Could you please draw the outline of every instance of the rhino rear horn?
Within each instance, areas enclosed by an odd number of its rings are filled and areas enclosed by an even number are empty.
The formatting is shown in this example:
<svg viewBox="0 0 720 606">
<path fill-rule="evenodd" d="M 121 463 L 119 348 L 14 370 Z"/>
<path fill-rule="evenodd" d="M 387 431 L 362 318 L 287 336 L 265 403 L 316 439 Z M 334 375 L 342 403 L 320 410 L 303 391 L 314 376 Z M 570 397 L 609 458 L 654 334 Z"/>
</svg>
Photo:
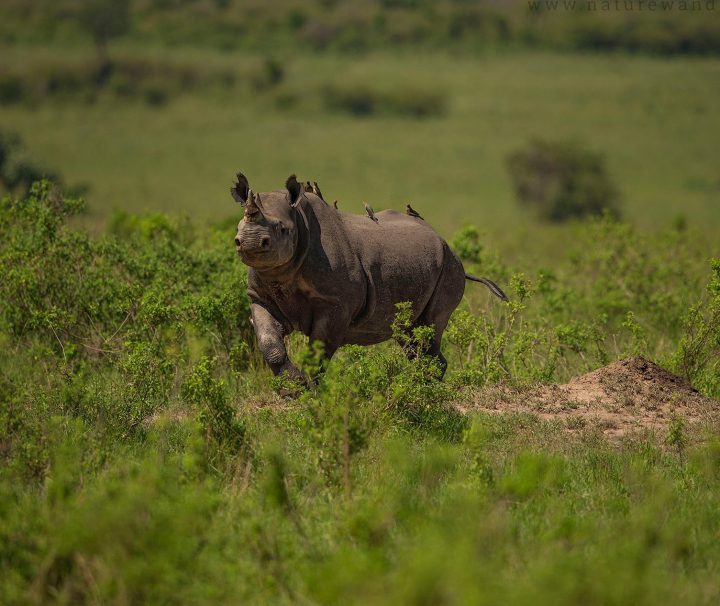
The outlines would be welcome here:
<svg viewBox="0 0 720 606">
<path fill-rule="evenodd" d="M 296 204 L 303 190 L 303 186 L 298 182 L 295 174 L 291 174 L 286 181 L 285 185 L 290 195 L 290 201 L 291 205 Z"/>
<path fill-rule="evenodd" d="M 244 174 L 238 171 L 236 184 L 231 187 L 231 194 L 234 200 L 242 205 L 246 204 L 248 200 L 248 194 L 250 190 L 248 181 Z"/>
<path fill-rule="evenodd" d="M 254 202 L 255 204 L 258 208 L 260 212 L 264 214 L 264 207 L 261 199 L 261 195 L 259 192 L 255 194 Z"/>
<path fill-rule="evenodd" d="M 260 194 L 254 194 L 251 189 L 248 192 L 248 197 L 245 206 L 245 216 L 247 220 L 252 221 L 256 220 L 262 217 Z"/>
</svg>

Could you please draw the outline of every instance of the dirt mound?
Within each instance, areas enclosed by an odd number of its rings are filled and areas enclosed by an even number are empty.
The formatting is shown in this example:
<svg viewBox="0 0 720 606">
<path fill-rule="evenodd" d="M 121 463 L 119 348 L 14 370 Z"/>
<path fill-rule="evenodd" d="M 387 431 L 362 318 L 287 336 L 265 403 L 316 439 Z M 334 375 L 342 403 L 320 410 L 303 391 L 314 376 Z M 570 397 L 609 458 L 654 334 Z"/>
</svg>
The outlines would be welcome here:
<svg viewBox="0 0 720 606">
<path fill-rule="evenodd" d="M 519 390 L 503 387 L 488 388 L 477 393 L 472 403 L 465 403 L 458 406 L 462 411 L 479 410 L 501 413 L 514 412 L 529 412 L 546 419 L 561 420 L 571 432 L 590 426 L 598 427 L 608 436 L 619 436 L 633 430 L 647 429 L 664 431 L 673 418 L 680 417 L 691 423 L 720 417 L 720 402 L 701 395 L 684 380 L 642 357 L 634 357 L 619 361 L 576 378 L 563 385 L 544 385 L 529 389 Z"/>
<path fill-rule="evenodd" d="M 578 402 L 592 402 L 598 400 L 615 400 L 616 403 L 642 405 L 653 404 L 676 403 L 679 399 L 692 401 L 703 397 L 684 380 L 642 357 L 633 357 L 616 362 L 572 380 L 560 388 L 568 398 Z"/>
</svg>

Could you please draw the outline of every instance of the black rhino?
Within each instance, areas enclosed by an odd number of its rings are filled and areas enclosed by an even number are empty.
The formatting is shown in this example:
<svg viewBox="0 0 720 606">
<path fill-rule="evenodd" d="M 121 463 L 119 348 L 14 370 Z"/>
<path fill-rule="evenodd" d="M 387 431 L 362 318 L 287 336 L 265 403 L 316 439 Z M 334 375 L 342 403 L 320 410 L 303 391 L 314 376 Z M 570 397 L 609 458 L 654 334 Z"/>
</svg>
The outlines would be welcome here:
<svg viewBox="0 0 720 606">
<path fill-rule="evenodd" d="M 311 339 L 322 342 L 328 359 L 344 344 L 370 345 L 389 340 L 397 303 L 411 301 L 413 326 L 434 326 L 434 338 L 425 354 L 437 356 L 444 374 L 447 363 L 440 349 L 442 336 L 451 315 L 463 296 L 466 279 L 482 282 L 499 298 L 507 300 L 505 294 L 491 281 L 466 275 L 460 260 L 441 237 L 421 218 L 389 210 L 378 212 L 372 221 L 369 217 L 340 212 L 300 184 L 294 175 L 288 178 L 284 189 L 258 194 L 252 192 L 245 176 L 240 173 L 231 191 L 233 198 L 244 206 L 245 214 L 238 226 L 235 242 L 239 256 L 248 267 L 248 291 L 254 328 L 262 354 L 275 375 L 285 372 L 291 380 L 306 381 L 302 374 L 287 356 L 284 337 L 298 330 Z"/>
</svg>

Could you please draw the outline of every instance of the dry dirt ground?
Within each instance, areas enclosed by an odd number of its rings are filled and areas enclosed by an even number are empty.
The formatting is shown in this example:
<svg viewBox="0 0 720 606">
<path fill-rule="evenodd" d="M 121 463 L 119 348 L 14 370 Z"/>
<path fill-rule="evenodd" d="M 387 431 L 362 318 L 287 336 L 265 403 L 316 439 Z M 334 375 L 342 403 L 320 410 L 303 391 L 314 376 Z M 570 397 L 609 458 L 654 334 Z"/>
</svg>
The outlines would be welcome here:
<svg viewBox="0 0 720 606">
<path fill-rule="evenodd" d="M 570 433 L 577 433 L 585 429 L 598 430 L 611 440 L 637 432 L 666 433 L 672 419 L 682 419 L 689 427 L 707 424 L 720 430 L 720 401 L 701 395 L 684 380 L 642 357 L 634 357 L 618 361 L 574 379 L 563 385 L 554 384 L 520 388 L 496 385 L 465 394 L 451 405 L 464 414 L 479 411 L 495 414 L 529 413 L 547 421 L 558 422 Z M 248 409 L 272 408 L 278 410 L 293 408 L 295 401 L 275 394 L 269 394 L 244 402 Z M 180 420 L 192 414 L 186 410 L 175 410 L 154 415 L 144 421 L 150 424 L 166 419 Z"/>
<path fill-rule="evenodd" d="M 597 427 L 609 438 L 619 437 L 636 430 L 666 431 L 671 419 L 680 418 L 690 425 L 703 421 L 717 423 L 720 418 L 720 401 L 701 395 L 685 381 L 642 357 L 634 357 L 615 362 L 602 368 L 578 377 L 563 385 L 543 385 L 528 389 L 517 389 L 500 386 L 489 387 L 475 393 L 471 400 L 456 403 L 456 407 L 463 412 L 480 411 L 495 413 L 532 413 L 545 420 L 560 421 L 571 432 L 590 427 Z"/>
</svg>

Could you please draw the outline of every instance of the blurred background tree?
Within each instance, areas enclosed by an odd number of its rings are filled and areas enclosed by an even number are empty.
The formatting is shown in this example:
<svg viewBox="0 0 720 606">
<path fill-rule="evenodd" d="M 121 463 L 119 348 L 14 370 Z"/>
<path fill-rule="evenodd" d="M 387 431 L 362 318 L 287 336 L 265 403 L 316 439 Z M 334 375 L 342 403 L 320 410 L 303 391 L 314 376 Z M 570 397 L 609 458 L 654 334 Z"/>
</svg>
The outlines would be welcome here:
<svg viewBox="0 0 720 606">
<path fill-rule="evenodd" d="M 56 182 L 59 181 L 59 174 L 40 165 L 30 158 L 22 143 L 20 136 L 16 132 L 0 130 L 0 194 L 9 192 L 23 195 L 27 193 L 32 183 L 41 179 L 46 178 Z"/>
<path fill-rule="evenodd" d="M 0 129 L 0 195 L 11 194 L 18 196 L 25 196 L 30 191 L 32 184 L 43 179 L 46 179 L 56 184 L 60 190 L 72 196 L 84 196 L 89 190 L 89 185 L 82 183 L 75 183 L 68 186 L 59 172 L 36 160 L 28 150 L 19 134 L 11 130 Z"/>
<path fill-rule="evenodd" d="M 524 149 L 514 152 L 508 159 L 508 166 L 518 201 L 522 204 L 534 208 L 543 219 L 557 222 L 589 216 L 598 216 L 608 211 L 614 218 L 620 215 L 620 199 L 618 189 L 607 173 L 604 155 L 591 151 L 574 142 L 550 141 L 535 139 Z"/>
<path fill-rule="evenodd" d="M 129 31 L 131 22 L 131 11 L 130 0 L 84 0 L 79 15 L 79 22 L 84 29 L 92 38 L 101 64 L 108 63 L 108 44 L 110 40 L 124 35 Z"/>
</svg>

